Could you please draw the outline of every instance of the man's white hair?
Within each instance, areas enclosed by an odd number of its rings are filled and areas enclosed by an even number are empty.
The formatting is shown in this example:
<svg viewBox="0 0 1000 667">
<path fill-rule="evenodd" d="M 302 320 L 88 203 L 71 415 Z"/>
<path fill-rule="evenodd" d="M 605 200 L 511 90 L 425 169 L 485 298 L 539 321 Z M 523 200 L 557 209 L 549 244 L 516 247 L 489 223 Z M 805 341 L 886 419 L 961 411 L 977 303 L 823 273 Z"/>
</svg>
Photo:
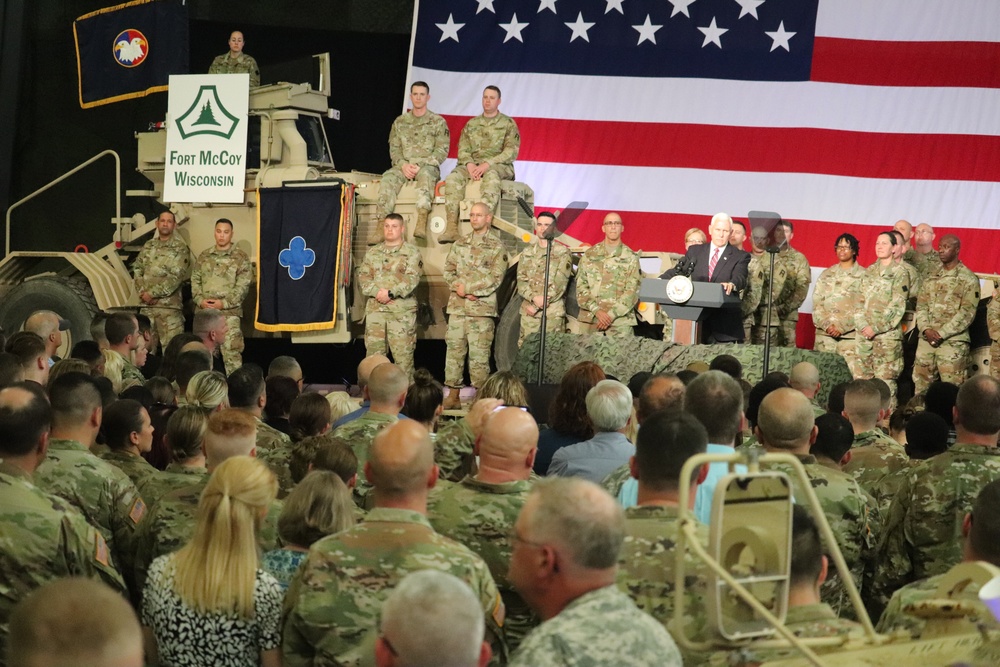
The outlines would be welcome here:
<svg viewBox="0 0 1000 667">
<path fill-rule="evenodd" d="M 423 570 L 408 574 L 390 594 L 382 608 L 381 634 L 398 656 L 399 663 L 408 667 L 475 667 L 478 663 L 485 632 L 484 611 L 477 597 L 466 583 L 451 574 L 436 570 Z"/>
<path fill-rule="evenodd" d="M 615 380 L 605 380 L 601 381 L 588 391 L 585 399 L 587 412 L 597 432 L 610 432 L 617 431 L 625 427 L 632 413 L 633 397 L 627 386 Z"/>
<path fill-rule="evenodd" d="M 712 217 L 710 225 L 714 225 L 718 221 L 722 221 L 727 223 L 731 226 L 733 223 L 731 216 L 724 212 L 719 212 Z"/>
</svg>

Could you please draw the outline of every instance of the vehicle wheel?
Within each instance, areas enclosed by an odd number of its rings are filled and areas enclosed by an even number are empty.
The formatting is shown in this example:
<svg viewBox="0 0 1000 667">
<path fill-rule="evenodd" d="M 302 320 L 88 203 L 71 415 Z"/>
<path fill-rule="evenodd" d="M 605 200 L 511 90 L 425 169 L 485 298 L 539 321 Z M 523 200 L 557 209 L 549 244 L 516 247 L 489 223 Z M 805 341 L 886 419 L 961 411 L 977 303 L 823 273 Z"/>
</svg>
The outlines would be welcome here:
<svg viewBox="0 0 1000 667">
<path fill-rule="evenodd" d="M 501 313 L 496 329 L 494 339 L 494 359 L 497 371 L 506 371 L 511 369 L 517 357 L 519 349 L 517 344 L 520 333 L 520 307 L 523 300 L 515 291 Z"/>
<path fill-rule="evenodd" d="M 57 352 L 61 357 L 68 357 L 73 345 L 77 342 L 90 339 L 90 323 L 98 308 L 92 292 L 86 281 L 81 278 L 64 278 L 52 276 L 47 276 L 28 280 L 14 287 L 5 294 L 0 305 L 0 325 L 7 336 L 21 330 L 24 322 L 33 312 L 40 310 L 50 310 L 72 323 L 70 329 L 63 333 L 63 348 Z"/>
</svg>

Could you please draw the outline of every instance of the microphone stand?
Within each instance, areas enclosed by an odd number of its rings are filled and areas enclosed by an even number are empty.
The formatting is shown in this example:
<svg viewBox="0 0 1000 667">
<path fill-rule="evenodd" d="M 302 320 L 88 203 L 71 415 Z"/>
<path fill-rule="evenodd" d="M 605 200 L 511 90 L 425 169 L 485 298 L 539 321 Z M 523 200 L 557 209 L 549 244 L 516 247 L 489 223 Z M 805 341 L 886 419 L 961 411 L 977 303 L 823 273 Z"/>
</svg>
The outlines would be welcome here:
<svg viewBox="0 0 1000 667">
<path fill-rule="evenodd" d="M 542 238 L 546 240 L 545 253 L 545 259 L 543 277 L 543 301 L 542 312 L 540 322 L 540 336 L 539 341 L 540 345 L 539 356 L 539 360 L 536 377 L 536 385 L 543 385 L 543 371 L 545 363 L 545 346 L 547 334 L 547 318 L 548 294 L 550 275 L 550 265 L 552 249 L 552 244 L 554 243 L 553 232 L 555 229 L 555 225 L 551 225 Z"/>
<path fill-rule="evenodd" d="M 770 246 L 765 249 L 770 257 L 770 271 L 768 279 L 769 287 L 769 295 L 766 316 L 762 377 L 766 377 L 769 371 L 769 361 L 771 345 L 771 325 L 772 317 L 774 292 L 773 287 L 776 256 L 780 251 L 780 246 Z"/>
</svg>

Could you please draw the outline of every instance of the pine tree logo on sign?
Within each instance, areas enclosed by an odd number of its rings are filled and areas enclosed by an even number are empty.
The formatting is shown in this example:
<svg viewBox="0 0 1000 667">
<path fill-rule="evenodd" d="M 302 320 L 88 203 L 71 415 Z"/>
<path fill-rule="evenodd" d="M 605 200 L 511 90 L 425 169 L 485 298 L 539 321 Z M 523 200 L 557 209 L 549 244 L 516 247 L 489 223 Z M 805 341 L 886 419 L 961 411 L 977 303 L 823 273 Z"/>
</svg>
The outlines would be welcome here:
<svg viewBox="0 0 1000 667">
<path fill-rule="evenodd" d="M 176 120 L 175 124 L 181 136 L 185 140 L 194 136 L 206 134 L 230 139 L 239 123 L 239 119 L 227 110 L 223 104 L 214 85 L 205 85 L 200 87 L 197 96 L 185 112 Z"/>
</svg>

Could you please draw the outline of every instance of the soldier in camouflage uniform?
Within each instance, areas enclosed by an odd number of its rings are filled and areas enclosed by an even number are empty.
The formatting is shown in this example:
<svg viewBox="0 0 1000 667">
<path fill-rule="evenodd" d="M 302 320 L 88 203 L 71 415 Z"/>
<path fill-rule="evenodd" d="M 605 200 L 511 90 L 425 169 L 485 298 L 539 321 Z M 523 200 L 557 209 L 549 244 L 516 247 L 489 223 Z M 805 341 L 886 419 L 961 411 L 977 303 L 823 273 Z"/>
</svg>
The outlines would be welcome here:
<svg viewBox="0 0 1000 667">
<path fill-rule="evenodd" d="M 901 478 L 897 477 L 891 478 L 896 486 L 887 483 L 885 478 L 911 465 L 903 446 L 882 432 L 876 425 L 885 414 L 881 411 L 881 395 L 873 383 L 865 380 L 855 380 L 847 388 L 844 398 L 844 412 L 851 423 L 855 434 L 848 463 L 843 466 L 843 471 L 852 475 L 864 490 L 874 496 L 878 495 L 886 504 L 879 504 L 880 515 L 884 514 Z"/>
<path fill-rule="evenodd" d="M 139 402 L 131 399 L 120 399 L 107 407 L 102 413 L 102 431 L 106 444 L 111 450 L 102 454 L 101 458 L 125 473 L 138 488 L 159 471 L 141 455 L 152 450 L 154 429 L 148 412 Z M 144 497 L 147 506 L 150 502 Z"/>
<path fill-rule="evenodd" d="M 263 411 L 267 401 L 265 380 L 262 369 L 252 364 L 247 364 L 232 372 L 228 378 L 229 402 L 231 407 L 251 415 L 256 429 L 256 456 L 272 470 L 279 482 L 278 498 L 284 498 L 292 488 L 293 484 L 288 466 L 290 458 L 291 438 L 286 434 L 264 423 L 262 419 Z"/>
<path fill-rule="evenodd" d="M 642 277 L 638 255 L 620 240 L 624 227 L 620 214 L 613 212 L 606 215 L 603 222 L 604 240 L 586 251 L 579 263 L 576 282 L 581 330 L 608 336 L 630 336 L 634 334 L 635 317 L 633 312 L 638 300 L 638 292 Z"/>
<path fill-rule="evenodd" d="M 838 264 L 830 267 L 822 272 L 817 281 L 813 294 L 813 321 L 816 327 L 814 349 L 818 351 L 836 353 L 844 357 L 852 374 L 856 374 L 855 312 L 858 304 L 863 300 L 861 289 L 864 268 L 857 261 L 859 242 L 852 234 L 840 234 L 835 243 Z"/>
<path fill-rule="evenodd" d="M 356 273 L 356 277 L 361 294 L 367 298 L 365 304 L 365 338 L 366 356 L 392 354 L 396 364 L 409 376 L 413 376 L 413 354 L 416 343 L 416 316 L 417 304 L 414 293 L 421 276 L 422 261 L 418 249 L 403 240 L 403 219 L 399 214 L 390 213 L 383 222 L 384 242 L 369 249 Z"/>
<path fill-rule="evenodd" d="M 51 411 L 40 389 L 25 383 L 0 390 L 0 431 L 5 435 L 0 440 L 0 533 L 3 545 L 0 549 L 0 570 L 3 574 L 3 593 L 0 597 L 0 656 L 6 656 L 6 640 L 11 612 L 16 602 L 47 582 L 63 577 L 76 576 L 99 579 L 123 594 L 126 589 L 121 576 L 114 566 L 105 538 L 80 513 L 61 498 L 49 494 L 34 485 L 31 478 L 39 460 L 45 456 L 45 437 L 48 433 Z"/>
<path fill-rule="evenodd" d="M 132 313 L 118 312 L 109 316 L 105 323 L 105 334 L 108 341 L 108 348 L 104 351 L 105 359 L 105 376 L 109 378 L 116 393 L 120 393 L 126 389 L 145 384 L 145 378 L 140 370 L 131 361 L 132 355 L 138 347 L 142 338 L 139 329 L 137 320 Z"/>
<path fill-rule="evenodd" d="M 878 235 L 875 246 L 877 261 L 866 269 L 861 288 L 864 302 L 855 314 L 856 342 L 856 377 L 864 379 L 879 378 L 885 381 L 890 388 L 891 394 L 890 410 L 895 405 L 896 380 L 903 368 L 901 325 L 910 289 L 908 272 L 892 260 L 892 249 L 896 242 L 895 235 L 890 232 L 883 232 Z"/>
<path fill-rule="evenodd" d="M 630 598 L 615 585 L 618 558 L 625 531 L 623 511 L 613 498 L 591 482 L 578 478 L 550 478 L 536 482 L 510 536 L 513 546 L 509 578 L 527 602 L 546 620 L 529 634 L 511 660 L 512 667 L 535 667 L 545 665 L 615 665 L 623 667 L 678 667 L 683 664 L 680 652 L 662 624 L 640 610 Z"/>
<path fill-rule="evenodd" d="M 978 277 L 959 260 L 960 240 L 950 233 L 941 238 L 939 249 L 942 268 L 925 283 L 918 298 L 916 319 L 920 334 L 913 370 L 915 394 L 923 394 L 935 379 L 959 385 L 965 381 L 969 357 L 970 336 L 969 327 L 974 319 L 980 298 L 980 285 Z"/>
<path fill-rule="evenodd" d="M 507 658 L 503 627 L 504 605 L 486 563 L 466 547 L 436 533 L 425 516 L 427 494 L 435 475 L 430 438 L 425 428 L 411 420 L 405 420 L 383 431 L 373 442 L 365 469 L 375 488 L 376 506 L 361 524 L 316 542 L 290 585 L 284 604 L 282 653 L 286 667 L 320 664 L 358 665 L 371 653 L 380 608 L 391 591 L 407 573 L 424 568 L 445 571 L 467 582 L 480 601 L 496 660 L 503 661 Z"/>
<path fill-rule="evenodd" d="M 990 302 L 987 307 L 987 322 L 988 332 L 992 342 L 990 351 L 989 374 L 995 378 L 1000 379 L 1000 289 L 995 289 Z"/>
<path fill-rule="evenodd" d="M 490 233 L 492 215 L 487 203 L 479 202 L 473 205 L 470 217 L 473 233 L 457 241 L 449 252 L 442 275 L 450 290 L 446 341 L 445 384 L 451 388 L 444 405 L 446 410 L 460 407 L 459 390 L 463 385 L 463 374 L 466 352 L 468 351 L 470 381 L 473 386 L 480 387 L 489 375 L 489 361 L 495 326 L 494 319 L 498 314 L 496 293 L 508 268 L 508 257 L 502 242 Z"/>
<path fill-rule="evenodd" d="M 775 257 L 773 275 L 771 271 L 771 258 L 765 250 L 767 243 L 767 236 L 764 228 L 757 228 L 752 235 L 751 263 L 748 272 L 748 280 L 755 271 L 758 275 L 761 282 L 760 295 L 756 312 L 744 317 L 744 328 L 751 326 L 751 341 L 755 346 L 764 344 L 768 328 L 767 323 L 768 306 L 773 292 L 775 305 L 771 309 L 770 341 L 773 346 L 779 346 L 782 334 L 780 318 L 777 307 L 778 300 L 783 291 L 787 276 L 787 266 Z"/>
<path fill-rule="evenodd" d="M 495 86 L 487 86 L 482 97 L 483 114 L 469 120 L 463 129 L 458 143 L 457 166 L 447 177 L 445 191 L 447 228 L 438 238 L 439 243 L 456 242 L 459 234 L 458 220 L 460 203 L 465 197 L 468 180 L 481 181 L 480 197 L 487 207 L 490 214 L 494 213 L 500 200 L 502 181 L 514 179 L 514 162 L 519 151 L 520 137 L 518 128 L 514 120 L 498 111 L 501 98 L 500 89 Z"/>
<path fill-rule="evenodd" d="M 1000 452 L 997 448 L 997 437 L 1000 433 L 1000 382 L 987 376 L 977 375 L 964 383 L 959 391 L 955 408 L 956 444 L 943 453 L 914 465 L 904 479 L 891 503 L 879 547 L 878 567 L 875 578 L 877 599 L 883 606 L 893 591 L 906 583 L 945 572 L 961 560 L 961 546 L 956 537 L 961 534 L 963 518 L 971 510 L 976 495 L 989 483 L 1000 478 Z"/>
<path fill-rule="evenodd" d="M 396 198 L 403 185 L 408 181 L 415 182 L 417 219 L 413 235 L 416 240 L 426 238 L 427 217 L 432 207 L 434 192 L 440 176 L 440 166 L 447 156 L 450 139 L 449 129 L 443 118 L 427 109 L 427 103 L 430 99 L 429 86 L 422 80 L 410 85 L 411 110 L 397 117 L 392 125 L 388 141 L 392 167 L 382 175 L 376 212 L 376 220 L 380 221 L 394 211 Z M 382 238 L 382 230 L 375 226 L 369 239 L 370 244 L 378 243 Z"/>
<path fill-rule="evenodd" d="M 791 247 L 790 242 L 793 237 L 793 226 L 790 220 L 782 220 L 775 233 L 784 234 L 784 243 L 776 258 L 775 266 L 781 265 L 784 269 L 786 276 L 780 292 L 776 290 L 774 306 L 781 328 L 780 342 L 772 343 L 787 347 L 796 347 L 796 330 L 798 318 L 798 310 L 806 298 L 811 280 L 811 271 L 808 261 L 802 253 Z"/>
<path fill-rule="evenodd" d="M 893 261 L 907 272 L 910 283 L 910 288 L 909 297 L 907 301 L 907 310 L 912 311 L 916 309 L 916 302 L 922 283 L 920 272 L 914 265 L 903 260 L 905 248 L 905 244 L 903 240 L 903 235 L 897 231 L 892 231 L 898 243 L 893 247 L 892 252 Z"/>
<path fill-rule="evenodd" d="M 353 491 L 354 501 L 363 509 L 369 509 L 375 499 L 371 496 L 372 484 L 363 474 L 365 464 L 368 460 L 371 444 L 379 432 L 398 421 L 398 415 L 404 404 L 409 384 L 408 376 L 398 366 L 384 362 L 373 369 L 364 391 L 366 397 L 370 402 L 369 409 L 358 418 L 344 424 L 334 430 L 333 437 L 339 438 L 350 445 L 358 460 L 358 481 Z"/>
<path fill-rule="evenodd" d="M 245 73 L 249 75 L 250 88 L 260 86 L 260 75 L 258 66 L 255 59 L 243 52 L 244 44 L 244 34 L 239 31 L 232 32 L 228 41 L 230 51 L 215 58 L 211 64 L 208 73 L 213 74 L 224 74 Z"/>
<path fill-rule="evenodd" d="M 917 268 L 922 280 L 925 281 L 937 273 L 941 266 L 940 257 L 933 247 L 933 242 L 935 235 L 933 228 L 924 222 L 916 227 L 914 235 L 915 249 L 904 254 L 904 260 L 912 264 Z"/>
<path fill-rule="evenodd" d="M 143 305 L 140 312 L 149 318 L 164 350 L 172 338 L 183 331 L 184 323 L 181 286 L 188 277 L 191 262 L 189 249 L 182 239 L 175 235 L 176 219 L 172 211 L 163 211 L 156 221 L 157 234 L 145 244 L 133 264 L 135 288 Z"/>
<path fill-rule="evenodd" d="M 224 217 L 215 223 L 215 246 L 202 252 L 197 259 L 191 274 L 192 297 L 198 309 L 217 309 L 225 316 L 227 327 L 225 338 L 220 346 L 225 367 L 230 373 L 242 366 L 242 353 L 244 349 L 244 340 L 241 328 L 242 305 L 253 279 L 253 269 L 249 256 L 233 244 L 233 223 Z"/>
<path fill-rule="evenodd" d="M 511 550 L 509 535 L 531 488 L 532 465 L 538 438 L 538 428 L 532 416 L 517 408 L 505 408 L 489 417 L 478 441 L 478 451 L 481 463 L 480 472 L 431 495 L 428 502 L 428 517 L 435 531 L 468 547 L 486 562 L 503 598 L 507 612 L 505 630 L 509 648 L 514 651 L 527 634 L 539 621 L 507 579 Z"/>
<path fill-rule="evenodd" d="M 755 431 L 766 451 L 790 453 L 799 458 L 834 534 L 857 589 L 861 592 L 865 572 L 872 557 L 873 540 L 879 523 L 874 502 L 849 474 L 823 466 L 809 453 L 810 443 L 815 437 L 814 417 L 808 399 L 794 389 L 780 388 L 767 395 L 761 403 L 757 425 Z M 851 617 L 852 611 L 844 582 L 831 571 L 831 577 L 823 587 L 823 598 L 840 614 Z M 807 500 L 792 467 L 786 464 L 768 464 L 766 468 L 784 472 L 790 476 L 796 504 L 806 504 Z"/>
<path fill-rule="evenodd" d="M 756 319 L 756 314 L 763 298 L 764 290 L 768 289 L 767 280 L 768 267 L 764 263 L 767 259 L 766 254 L 752 241 L 751 257 L 748 267 L 747 285 L 741 297 L 741 313 L 744 325 L 744 339 L 745 343 L 751 343 Z"/>
<path fill-rule="evenodd" d="M 547 331 L 560 333 L 565 331 L 566 323 L 564 296 L 572 271 L 572 261 L 568 247 L 545 238 L 556 219 L 551 212 L 538 213 L 535 224 L 536 243 L 528 246 L 520 255 L 517 272 L 517 290 L 523 301 L 520 308 L 520 331 L 518 341 L 519 348 L 527 336 L 540 331 L 542 310 L 547 300 L 546 319 Z M 552 243 L 547 297 L 543 295 L 546 247 Z"/>
</svg>

